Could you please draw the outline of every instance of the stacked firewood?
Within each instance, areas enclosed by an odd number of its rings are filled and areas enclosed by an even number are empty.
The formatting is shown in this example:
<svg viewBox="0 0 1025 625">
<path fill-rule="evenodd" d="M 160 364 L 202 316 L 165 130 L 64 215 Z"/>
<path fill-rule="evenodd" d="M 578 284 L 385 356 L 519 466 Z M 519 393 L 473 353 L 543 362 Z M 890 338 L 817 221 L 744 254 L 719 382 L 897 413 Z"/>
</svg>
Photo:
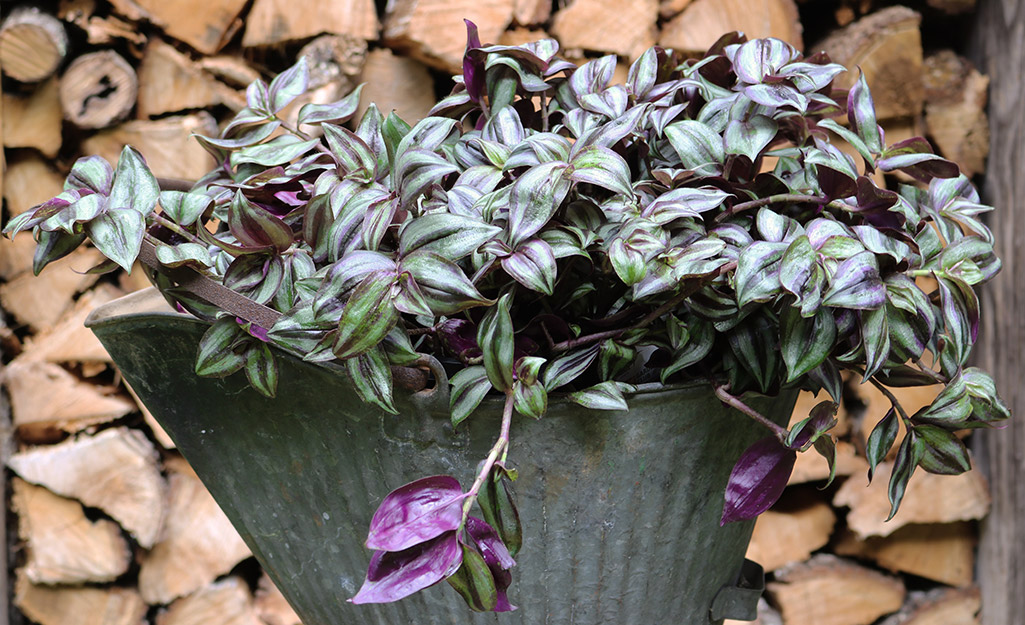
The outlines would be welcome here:
<svg viewBox="0 0 1025 625">
<path fill-rule="evenodd" d="M 211 133 L 245 103 L 245 84 L 285 68 L 298 55 L 309 55 L 315 89 L 306 101 L 330 102 L 365 81 L 362 97 L 413 122 L 424 115 L 460 66 L 465 39 L 462 17 L 475 21 L 485 42 L 517 43 L 549 36 L 559 39 L 565 56 L 576 61 L 614 52 L 627 63 L 652 44 L 700 52 L 726 30 L 781 38 L 810 53 L 825 49 L 835 61 L 866 72 L 889 144 L 922 133 L 970 176 L 982 171 L 989 146 L 984 107 L 988 80 L 954 51 L 944 48 L 970 20 L 974 0 L 921 0 L 908 7 L 872 0 L 392 0 L 380 16 L 372 0 L 67 0 L 18 4 L 4 0 L 0 37 L 4 174 L 0 180 L 6 219 L 60 192 L 63 176 L 78 155 L 98 153 L 114 161 L 125 143 L 138 147 L 158 176 L 195 180 L 213 164 L 190 134 Z M 2 445 L 17 539 L 10 549 L 13 621 L 57 625 L 191 625 L 200 623 L 290 625 L 298 621 L 160 427 L 137 404 L 82 319 L 95 307 L 144 284 L 139 272 L 112 277 L 80 273 L 98 262 L 98 252 L 83 248 L 32 278 L 32 241 L 0 241 L 0 347 L 10 415 L 13 439 Z M 841 415 L 837 483 L 820 491 L 828 472 L 821 457 L 802 456 L 782 501 L 758 521 L 749 556 L 764 565 L 770 578 L 761 623 L 836 625 L 965 625 L 978 622 L 979 594 L 972 581 L 976 522 L 989 508 L 986 481 L 975 471 L 956 478 L 916 474 L 896 518 L 887 523 L 886 466 L 868 488 L 864 444 L 871 427 L 890 406 L 874 389 L 850 379 Z M 929 402 L 937 390 L 924 387 L 899 394 L 910 410 Z M 818 399 L 803 395 L 794 419 L 802 418 Z M 852 85 L 856 71 L 839 77 L 840 87 Z"/>
</svg>

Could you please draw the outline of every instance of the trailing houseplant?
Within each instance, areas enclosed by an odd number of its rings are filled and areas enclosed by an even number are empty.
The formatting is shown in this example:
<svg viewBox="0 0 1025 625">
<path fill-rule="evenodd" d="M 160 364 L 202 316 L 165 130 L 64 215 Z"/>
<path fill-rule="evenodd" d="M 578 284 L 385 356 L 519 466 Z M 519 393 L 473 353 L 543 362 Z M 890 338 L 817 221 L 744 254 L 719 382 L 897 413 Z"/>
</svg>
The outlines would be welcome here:
<svg viewBox="0 0 1025 625">
<path fill-rule="evenodd" d="M 965 365 L 978 331 L 979 305 L 974 289 L 1000 270 L 977 193 L 955 165 L 935 155 L 921 137 L 887 146 L 864 77 L 847 93 L 830 86 L 843 69 L 820 54 L 805 58 L 783 41 L 726 35 L 699 59 L 652 47 L 631 65 L 626 83 L 612 85 L 615 57 L 594 59 L 579 67 L 556 57 L 558 45 L 549 39 L 519 46 L 482 46 L 469 22 L 467 52 L 453 91 L 414 127 L 371 106 L 353 124 L 360 90 L 333 105 L 306 104 L 292 123 L 281 112 L 307 88 L 304 59 L 268 83 L 257 81 L 247 89 L 247 104 L 216 138 L 198 137 L 219 165 L 195 185 L 165 190 L 130 146 L 114 168 L 96 156 L 77 161 L 60 195 L 10 220 L 4 233 L 36 232 L 36 272 L 89 239 L 109 260 L 95 270 L 130 269 L 139 257 L 169 302 L 210 324 L 198 347 L 196 374 L 219 377 L 242 371 L 258 392 L 274 397 L 279 375 L 272 345 L 310 362 L 340 364 L 363 401 L 394 413 L 395 375 L 424 364 L 425 353 L 442 361 L 451 379 L 451 424 L 464 429 L 488 396 L 501 397 L 502 415 L 498 436 L 466 489 L 455 477 L 436 475 L 415 480 L 386 496 L 370 522 L 371 568 L 353 603 L 393 602 L 446 578 L 475 611 L 514 610 L 506 595 L 522 533 L 510 484 L 516 477 L 509 437 L 513 419 L 543 419 L 554 394 L 591 409 L 624 411 L 637 391 L 681 381 L 704 383 L 722 402 L 767 427 L 766 435 L 737 460 L 724 495 L 721 523 L 753 518 L 772 504 L 785 486 L 796 452 L 814 448 L 833 464 L 832 426 L 845 371 L 880 389 L 894 405 L 873 429 L 866 448 L 871 471 L 898 444 L 889 490 L 893 515 L 914 470 L 959 474 L 970 467 L 958 430 L 990 426 L 1009 416 L 986 372 Z M 774 396 L 795 388 L 829 393 L 806 419 L 788 430 L 752 408 L 748 393 Z M 945 387 L 930 406 L 908 415 L 888 388 L 939 383 Z M 196 280 L 216 283 L 243 297 L 241 306 L 187 287 Z M 897 182 L 895 192 L 878 185 L 883 175 Z M 853 148 L 854 157 L 838 148 L 837 136 Z"/>
</svg>

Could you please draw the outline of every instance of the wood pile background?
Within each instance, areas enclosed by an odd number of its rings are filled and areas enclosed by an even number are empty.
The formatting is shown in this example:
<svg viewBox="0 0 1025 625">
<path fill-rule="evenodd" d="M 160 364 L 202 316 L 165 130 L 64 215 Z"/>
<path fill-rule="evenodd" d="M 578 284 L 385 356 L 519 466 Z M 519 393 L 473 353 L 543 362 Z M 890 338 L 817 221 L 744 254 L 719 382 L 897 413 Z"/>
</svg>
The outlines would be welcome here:
<svg viewBox="0 0 1025 625">
<path fill-rule="evenodd" d="M 97 152 L 114 161 L 125 142 L 139 147 L 158 176 L 195 179 L 213 164 L 189 134 L 212 132 L 244 104 L 245 84 L 285 68 L 301 53 L 313 59 L 316 101 L 331 101 L 366 81 L 363 98 L 412 122 L 423 116 L 459 66 L 466 36 L 461 18 L 474 19 L 485 42 L 515 43 L 552 35 L 561 41 L 564 56 L 576 60 L 615 52 L 627 63 L 653 43 L 699 52 L 728 30 L 782 38 L 810 53 L 824 48 L 837 62 L 866 71 L 889 143 L 921 133 L 971 176 L 983 171 L 989 143 L 985 108 L 988 79 L 957 53 L 973 20 L 974 0 L 917 0 L 905 6 L 874 0 L 393 0 L 224 0 L 30 0 L 24 4 L 3 0 L 0 51 L 4 220 L 60 192 L 64 175 L 76 157 Z M 102 278 L 77 272 L 96 264 L 98 252 L 85 248 L 31 278 L 31 242 L 0 240 L 0 347 L 10 423 L 0 424 L 7 475 L 8 579 L 0 620 L 47 625 L 292 625 L 298 622 L 169 439 L 136 403 L 82 320 L 96 306 L 144 285 L 139 273 Z M 887 466 L 867 489 L 864 440 L 889 403 L 874 389 L 851 382 L 841 414 L 838 481 L 824 491 L 825 463 L 812 453 L 801 457 L 783 500 L 758 521 L 749 555 L 770 573 L 760 625 L 969 625 L 979 622 L 980 596 L 974 577 L 976 523 L 989 509 L 988 485 L 977 470 L 956 478 L 915 474 L 897 518 L 885 524 Z M 931 400 L 936 389 L 924 388 L 899 394 L 911 411 Z M 806 415 L 815 398 L 803 397 L 795 417 Z M 853 72 L 840 77 L 841 86 L 851 84 Z"/>
</svg>

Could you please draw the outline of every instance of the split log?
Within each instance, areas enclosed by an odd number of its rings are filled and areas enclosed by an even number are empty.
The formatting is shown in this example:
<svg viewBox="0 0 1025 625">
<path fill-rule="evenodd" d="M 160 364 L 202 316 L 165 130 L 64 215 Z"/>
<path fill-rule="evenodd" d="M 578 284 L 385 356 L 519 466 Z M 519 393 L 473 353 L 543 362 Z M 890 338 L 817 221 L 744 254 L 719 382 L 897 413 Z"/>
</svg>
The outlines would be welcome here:
<svg viewBox="0 0 1025 625">
<path fill-rule="evenodd" d="M 166 487 L 158 469 L 156 450 L 140 431 L 120 427 L 106 430 L 94 436 L 85 436 L 51 446 L 34 448 L 15 454 L 9 462 L 10 468 L 27 481 L 44 486 L 60 495 L 77 499 L 87 506 L 100 508 L 133 535 L 142 547 L 149 549 L 154 545 L 159 534 L 166 507 L 165 493 Z"/>
<path fill-rule="evenodd" d="M 865 540 L 860 539 L 852 532 L 846 531 L 835 546 L 836 554 L 874 560 L 879 566 L 894 572 L 905 572 L 953 586 L 964 587 L 971 585 L 973 580 L 974 553 L 976 538 L 971 522 L 957 522 L 940 524 L 906 525 L 886 537 L 872 537 Z"/>
<path fill-rule="evenodd" d="M 514 0 L 514 6 L 513 15 L 515 23 L 521 26 L 531 26 L 544 24 L 550 19 L 552 10 L 552 2 L 549 0 Z"/>
<path fill-rule="evenodd" d="M 259 47 L 306 39 L 325 33 L 351 36 L 366 41 L 377 40 L 379 25 L 373 0 L 255 0 L 246 18 L 246 27 L 242 40 L 243 47 Z"/>
<path fill-rule="evenodd" d="M 805 495 L 807 493 L 790 491 L 785 493 L 779 502 L 757 518 L 746 557 L 760 564 L 769 572 L 808 559 L 812 553 L 826 545 L 829 540 L 836 522 L 836 517 L 828 503 Z"/>
<path fill-rule="evenodd" d="M 194 114 L 162 118 L 157 120 L 142 120 L 130 121 L 92 136 L 82 142 L 82 152 L 92 154 L 97 154 L 116 164 L 124 145 L 132 145 L 144 156 L 148 165 L 156 176 L 189 180 L 196 180 L 206 174 L 215 164 L 213 157 L 192 138 L 192 133 L 215 137 L 218 129 L 212 116 L 205 111 Z"/>
<path fill-rule="evenodd" d="M 62 125 L 63 115 L 59 93 L 59 83 L 55 77 L 40 84 L 30 96 L 24 98 L 5 93 L 3 108 L 3 146 L 9 148 L 34 148 L 51 159 L 55 158 L 62 145 Z"/>
<path fill-rule="evenodd" d="M 664 20 L 668 20 L 676 16 L 689 6 L 693 0 L 661 0 L 659 7 L 659 17 Z"/>
<path fill-rule="evenodd" d="M 218 577 L 229 572 L 236 564 L 252 555 L 249 549 L 206 489 L 192 472 L 179 470 L 171 472 L 168 481 L 167 517 L 160 539 L 142 562 L 139 574 L 139 590 L 145 601 L 151 604 L 167 604 L 180 597 L 188 595 L 208 585 Z"/>
<path fill-rule="evenodd" d="M 27 360 L 22 356 L 11 362 L 4 370 L 3 380 L 10 396 L 14 423 L 20 437 L 24 442 L 39 443 L 54 442 L 63 438 L 64 432 L 73 433 L 123 417 L 135 411 L 134 403 L 114 394 L 104 393 L 100 386 L 83 382 L 58 365 L 46 362 Z"/>
<path fill-rule="evenodd" d="M 868 485 L 860 478 L 855 477 L 847 480 L 839 489 L 833 499 L 833 506 L 846 506 L 851 509 L 847 517 L 848 526 L 860 537 L 888 536 L 901 527 L 913 523 L 946 523 L 979 519 L 985 516 L 989 509 L 990 501 L 986 480 L 977 469 L 956 476 L 936 475 L 920 470 L 916 471 L 908 485 L 898 513 L 889 522 L 885 522 L 890 510 L 887 492 L 892 463 L 884 462 L 877 467 L 875 479 Z"/>
<path fill-rule="evenodd" d="M 75 303 L 73 308 L 55 325 L 31 337 L 27 341 L 20 361 L 30 361 L 56 363 L 92 363 L 105 365 L 111 362 L 109 355 L 92 331 L 85 327 L 84 323 L 88 315 L 97 307 L 123 295 L 120 290 L 110 284 L 102 284 L 84 293 Z"/>
<path fill-rule="evenodd" d="M 785 623 L 789 625 L 868 625 L 880 617 L 900 609 L 905 595 L 904 584 L 898 579 L 832 556 L 823 554 L 796 566 L 776 572 L 775 581 L 766 584 L 770 601 L 779 608 Z"/>
<path fill-rule="evenodd" d="M 67 52 L 67 36 L 62 23 L 56 18 L 33 7 L 22 7 L 12 11 L 0 27 L 0 67 L 6 75 L 22 82 L 37 82 L 51 76 L 62 62 Z"/>
<path fill-rule="evenodd" d="M 654 0 L 575 0 L 572 4 L 556 13 L 552 21 L 551 31 L 564 48 L 590 50 L 616 54 L 632 58 L 636 58 L 655 43 L 657 35 L 658 1 Z"/>
<path fill-rule="evenodd" d="M 32 153 L 18 155 L 8 163 L 6 171 L 2 176 L 3 195 L 10 216 L 14 216 L 57 195 L 62 191 L 64 178 L 54 170 L 46 160 Z M 32 269 L 32 260 L 36 245 L 31 234 L 23 234 L 12 239 L 4 237 L 0 238 L 0 277 L 9 281 L 19 275 Z"/>
<path fill-rule="evenodd" d="M 659 40 L 661 45 L 687 52 L 705 52 L 724 32 L 741 31 L 750 38 L 775 37 L 784 40 L 799 49 L 803 49 L 802 29 L 794 0 L 694 0 L 676 17 L 663 26 Z"/>
<path fill-rule="evenodd" d="M 938 589 L 922 593 L 911 593 L 913 597 L 899 614 L 885 620 L 879 625 L 980 625 L 981 594 L 979 588 L 969 588 L 967 589 Z"/>
<path fill-rule="evenodd" d="M 255 598 L 256 609 L 261 620 L 268 625 L 302 625 L 301 621 L 282 594 L 265 572 L 259 580 Z"/>
<path fill-rule="evenodd" d="M 240 578 L 232 576 L 208 586 L 189 596 L 177 600 L 164 611 L 158 614 L 155 621 L 155 625 L 207 625 L 214 622 L 220 625 L 265 625 L 258 617 L 248 586 Z"/>
<path fill-rule="evenodd" d="M 236 111 L 245 106 L 245 97 L 200 69 L 191 59 L 160 39 L 153 38 L 147 46 L 138 74 L 139 86 L 137 116 L 143 119 L 166 113 L 205 108 L 223 104 Z"/>
<path fill-rule="evenodd" d="M 986 158 L 989 152 L 989 123 L 985 112 L 989 79 L 983 75 L 968 61 L 948 49 L 926 57 L 924 64 L 925 122 L 928 133 L 943 156 L 957 163 L 964 174 L 970 177 L 984 170 Z"/>
<path fill-rule="evenodd" d="M 198 67 L 231 86 L 239 88 L 244 88 L 261 77 L 259 73 L 247 64 L 245 60 L 234 56 L 218 55 L 219 56 L 203 57 L 195 62 Z"/>
<path fill-rule="evenodd" d="M 19 537 L 23 542 L 26 559 L 21 571 L 31 582 L 39 584 L 71 584 L 112 581 L 127 571 L 131 560 L 131 552 L 118 524 L 106 519 L 89 521 L 80 503 L 53 494 L 45 488 L 32 485 L 16 477 L 12 481 L 12 509 L 17 513 Z"/>
<path fill-rule="evenodd" d="M 864 72 L 876 107 L 877 117 L 881 120 L 899 117 L 914 117 L 921 113 L 924 95 L 923 88 L 923 60 L 920 28 L 921 14 L 902 6 L 893 6 L 873 13 L 836 32 L 810 48 L 809 52 L 826 51 L 833 61 L 843 65 L 850 70 L 837 76 L 833 86 L 842 89 L 849 89 L 858 80 L 857 66 Z"/>
<path fill-rule="evenodd" d="M 425 117 L 435 103 L 433 84 L 433 79 L 425 66 L 417 60 L 398 56 L 386 49 L 377 49 L 368 53 L 363 72 L 363 79 L 366 83 L 361 95 L 360 106 L 355 119 L 361 118 L 370 103 L 374 103 L 386 117 L 393 109 L 398 116 L 411 125 Z"/>
<path fill-rule="evenodd" d="M 530 30 L 526 28 L 513 28 L 503 33 L 497 43 L 501 45 L 516 46 L 521 45 L 542 39 L 550 39 L 551 37 L 548 33 L 541 31 Z M 559 56 L 566 56 L 562 52 Z"/>
<path fill-rule="evenodd" d="M 862 450 L 872 430 L 891 408 L 891 401 L 871 384 L 862 384 L 855 387 L 853 391 L 857 399 L 865 406 L 860 415 L 856 442 Z M 928 386 L 893 388 L 892 392 L 908 414 L 913 414 L 921 408 L 930 405 L 943 387 L 938 384 Z M 897 448 L 896 444 L 891 451 L 889 457 L 895 456 Z M 904 424 L 900 423 L 900 436 L 904 431 Z"/>
<path fill-rule="evenodd" d="M 65 72 L 60 81 L 60 98 L 65 118 L 80 128 L 89 129 L 105 128 L 127 117 L 134 105 L 138 94 L 138 82 L 133 67 L 112 49 L 85 54 L 75 59 Z"/>
<path fill-rule="evenodd" d="M 317 89 L 333 83 L 342 95 L 350 93 L 358 84 L 364 66 L 368 50 L 366 40 L 348 35 L 324 35 L 313 40 L 301 48 L 298 57 L 307 56 L 310 75 L 310 88 Z"/>
<path fill-rule="evenodd" d="M 498 40 L 513 18 L 514 0 L 396 0 L 389 2 L 383 30 L 383 42 L 389 47 L 402 51 L 427 64 L 454 73 L 460 72 L 466 43 L 466 29 L 463 20 L 468 19 L 477 25 L 482 43 L 491 43 Z"/>
<path fill-rule="evenodd" d="M 79 27 L 86 33 L 86 40 L 90 45 L 99 46 L 105 46 L 119 39 L 125 40 L 137 46 L 145 45 L 146 36 L 134 25 L 114 15 L 103 17 L 94 15 L 96 8 L 96 0 L 61 0 L 58 11 L 58 17 Z"/>
<path fill-rule="evenodd" d="M 17 580 L 15 587 L 14 603 L 28 618 L 40 625 L 145 625 L 147 608 L 136 590 L 130 588 L 116 587 L 101 588 L 76 586 L 58 587 L 33 584 L 22 574 Z"/>
<path fill-rule="evenodd" d="M 13 315 L 20 322 L 37 331 L 53 326 L 67 310 L 71 308 L 74 295 L 93 285 L 99 276 L 83 273 L 98 264 L 104 257 L 94 248 L 80 247 L 67 256 L 51 263 L 38 276 L 22 273 L 7 283 L 0 285 L 0 302 L 5 310 Z M 22 237 L 31 238 L 23 233 Z"/>
<path fill-rule="evenodd" d="M 167 35 L 185 43 L 203 54 L 213 54 L 219 51 L 234 35 L 243 24 L 238 15 L 249 0 L 176 0 L 172 2 L 165 0 L 134 0 L 134 4 L 144 12 L 147 19 L 163 29 Z M 115 2 L 115 4 L 124 6 L 126 2 Z M 131 19 L 140 19 L 127 15 Z"/>
<path fill-rule="evenodd" d="M 794 468 L 788 481 L 788 485 L 793 485 L 828 480 L 830 471 L 827 461 L 820 454 L 813 450 L 802 453 L 798 453 Z M 858 455 L 856 448 L 851 444 L 842 440 L 836 442 L 835 477 L 858 475 L 867 475 L 868 463 L 863 457 Z"/>
<path fill-rule="evenodd" d="M 136 22 L 145 20 L 152 21 L 152 16 L 137 3 L 137 0 L 108 0 L 114 11 L 118 14 L 132 21 Z"/>
<path fill-rule="evenodd" d="M 784 625 L 782 617 L 763 597 L 759 599 L 757 607 L 757 618 L 753 621 L 744 621 L 729 619 L 723 620 L 723 625 Z"/>
</svg>

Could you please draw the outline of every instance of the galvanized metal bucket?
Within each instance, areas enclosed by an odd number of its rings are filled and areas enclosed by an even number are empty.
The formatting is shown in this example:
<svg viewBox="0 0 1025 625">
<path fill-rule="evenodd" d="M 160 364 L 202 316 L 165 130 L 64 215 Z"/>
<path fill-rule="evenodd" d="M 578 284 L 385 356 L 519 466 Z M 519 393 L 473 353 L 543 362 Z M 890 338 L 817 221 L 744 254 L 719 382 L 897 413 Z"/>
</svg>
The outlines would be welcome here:
<svg viewBox="0 0 1025 625">
<path fill-rule="evenodd" d="M 475 467 L 493 443 L 501 416 L 499 403 L 486 404 L 459 429 L 452 428 L 447 417 L 446 380 L 433 389 L 397 399 L 398 417 L 361 403 L 343 374 L 280 353 L 281 372 L 277 397 L 269 400 L 249 389 L 242 374 L 218 380 L 192 374 L 197 343 L 206 325 L 170 310 L 156 291 L 144 291 L 97 309 L 88 322 L 146 406 L 166 430 L 306 625 L 422 625 L 499 623 L 506 625 L 702 625 L 728 618 L 754 618 L 762 571 L 743 559 L 753 524 L 718 525 L 727 476 L 742 450 L 765 433 L 744 416 L 722 406 L 707 388 L 692 386 L 633 395 L 628 412 L 597 412 L 555 399 L 542 420 L 519 419 L 513 423 L 510 463 L 520 471 L 515 487 L 525 535 L 509 597 L 519 610 L 498 615 L 471 613 L 454 591 L 441 584 L 394 604 L 356 606 L 346 602 L 359 588 L 371 554 L 363 545 L 370 518 L 384 496 L 399 485 L 427 475 L 452 474 L 468 487 Z M 777 422 L 786 422 L 795 400 L 789 396 L 752 402 Z"/>
</svg>

